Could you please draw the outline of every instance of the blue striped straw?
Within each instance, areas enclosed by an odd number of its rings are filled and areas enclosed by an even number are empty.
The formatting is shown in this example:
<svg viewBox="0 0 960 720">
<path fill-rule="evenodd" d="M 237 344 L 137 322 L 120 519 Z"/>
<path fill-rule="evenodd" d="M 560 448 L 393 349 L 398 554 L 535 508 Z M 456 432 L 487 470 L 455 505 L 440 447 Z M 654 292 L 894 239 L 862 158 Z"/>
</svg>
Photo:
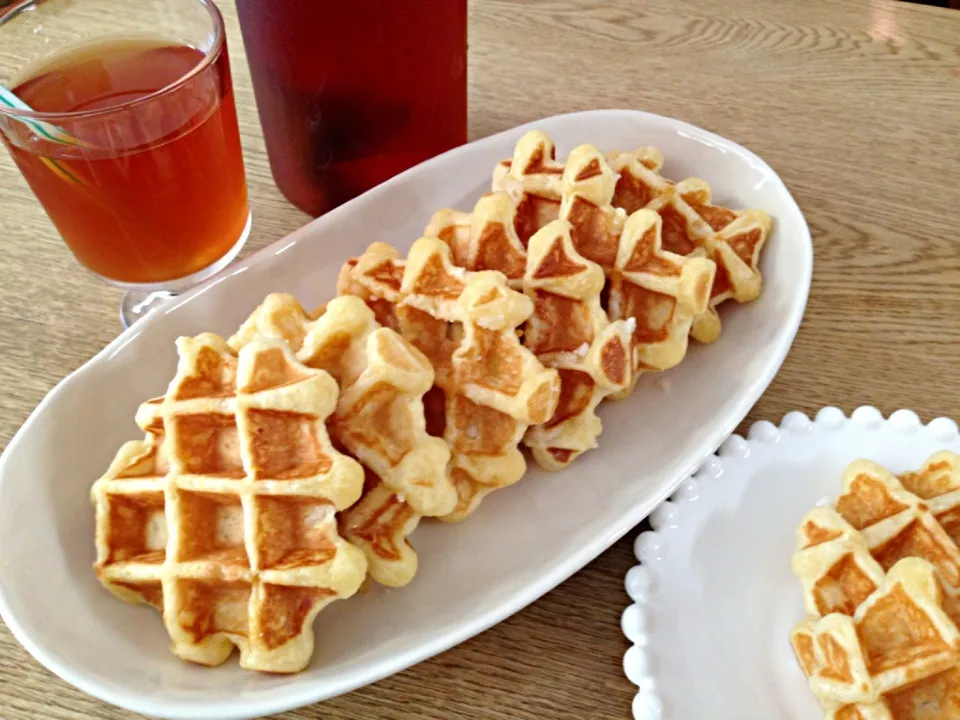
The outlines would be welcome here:
<svg viewBox="0 0 960 720">
<path fill-rule="evenodd" d="M 28 125 L 39 135 L 51 141 L 63 144 L 78 146 L 82 144 L 79 140 L 57 126 L 24 116 L 16 115 L 14 117 Z M 0 103 L 12 109 L 34 112 L 32 108 L 25 103 L 11 91 L 0 84 Z"/>
<path fill-rule="evenodd" d="M 38 135 L 49 141 L 71 146 L 85 146 L 82 142 L 59 127 L 43 121 L 20 115 L 14 114 L 13 117 L 27 125 Z M 30 107 L 6 87 L 0 85 L 0 104 L 15 110 L 34 112 Z M 39 157 L 51 170 L 64 179 L 80 184 L 83 182 L 56 160 L 43 156 Z"/>
</svg>

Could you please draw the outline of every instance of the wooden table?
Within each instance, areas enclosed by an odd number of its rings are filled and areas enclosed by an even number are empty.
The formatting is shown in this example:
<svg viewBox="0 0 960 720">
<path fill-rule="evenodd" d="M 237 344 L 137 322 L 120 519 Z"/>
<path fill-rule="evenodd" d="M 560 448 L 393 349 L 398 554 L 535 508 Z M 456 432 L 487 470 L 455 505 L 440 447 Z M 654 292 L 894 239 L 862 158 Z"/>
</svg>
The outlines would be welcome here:
<svg viewBox="0 0 960 720">
<path fill-rule="evenodd" d="M 779 172 L 798 200 L 814 233 L 816 263 L 807 316 L 783 369 L 745 422 L 836 403 L 847 411 L 868 402 L 887 412 L 909 406 L 926 419 L 942 414 L 960 417 L 960 323 L 960 194 L 957 183 L 960 149 L 960 12 L 882 0 L 725 0 L 722 15 L 695 0 L 475 0 L 470 13 L 470 119 L 472 137 L 479 137 L 546 115 L 598 107 L 639 108 L 686 120 L 736 140 L 760 154 Z M 620 668 L 626 646 L 618 620 L 629 601 L 622 588 L 624 574 L 634 563 L 630 534 L 581 572 L 532 606 L 479 637 L 399 675 L 324 704 L 285 714 L 282 718 L 477 719 L 623 718 L 629 715 L 633 689 Z M 5 153 L 0 156 L 0 449 L 51 387 L 112 339 L 118 331 L 118 292 L 80 270 Z M 129 718 L 134 716 L 89 698 L 44 670 L 0 627 L 0 717 L 12 720 L 43 718 Z M 228 24 L 254 218 L 248 252 L 278 239 L 309 220 L 285 201 L 271 180 L 232 3 L 221 0 Z"/>
</svg>

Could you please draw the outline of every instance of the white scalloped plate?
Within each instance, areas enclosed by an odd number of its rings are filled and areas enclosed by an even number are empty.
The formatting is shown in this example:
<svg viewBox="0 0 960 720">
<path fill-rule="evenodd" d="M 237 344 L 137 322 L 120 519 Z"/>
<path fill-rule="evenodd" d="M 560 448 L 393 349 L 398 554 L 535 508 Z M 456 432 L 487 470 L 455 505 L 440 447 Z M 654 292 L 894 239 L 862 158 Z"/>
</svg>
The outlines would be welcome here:
<svg viewBox="0 0 960 720">
<path fill-rule="evenodd" d="M 789 630 L 805 616 L 800 586 L 790 569 L 797 525 L 810 508 L 834 499 L 841 491 L 841 473 L 849 462 L 864 456 L 898 472 L 918 468 L 926 457 L 942 448 L 960 452 L 960 437 L 955 421 L 941 417 L 924 426 L 914 412 L 900 409 L 885 420 L 877 409 L 865 405 L 848 418 L 836 407 L 823 408 L 813 421 L 801 413 L 788 413 L 778 427 L 764 420 L 753 424 L 746 439 L 733 434 L 649 519 L 654 530 L 640 534 L 634 545 L 639 564 L 626 574 L 626 589 L 634 603 L 622 613 L 622 630 L 633 644 L 623 659 L 626 676 L 639 687 L 632 707 L 636 720 L 768 720 L 816 720 L 823 716 L 796 664 L 788 640 Z"/>
<path fill-rule="evenodd" d="M 544 119 L 458 148 L 410 170 L 324 216 L 139 321 L 47 396 L 0 457 L 0 613 L 20 642 L 47 667 L 85 691 L 137 712 L 173 718 L 253 718 L 321 700 L 392 674 L 467 639 L 529 604 L 587 563 L 644 518 L 737 426 L 774 376 L 790 346 L 804 310 L 812 269 L 812 245 L 805 219 L 783 183 L 759 157 L 732 142 L 679 121 L 634 111 L 611 110 L 577 113 Z M 400 591 L 377 589 L 326 609 L 316 620 L 317 650 L 310 666 L 297 676 L 260 675 L 240 670 L 234 659 L 213 670 L 186 665 L 171 654 L 162 624 L 150 608 L 124 606 L 101 588 L 94 577 L 93 518 L 88 499 L 90 483 L 104 470 L 119 445 L 139 433 L 132 419 L 139 402 L 163 391 L 175 368 L 174 338 L 207 330 L 229 335 L 269 291 L 292 291 L 309 307 L 332 297 L 340 265 L 376 239 L 407 249 L 435 210 L 447 206 L 468 209 L 489 186 L 492 169 L 531 125 L 553 135 L 561 155 L 583 142 L 597 142 L 603 151 L 652 143 L 664 152 L 668 177 L 699 175 L 716 187 L 717 203 L 767 209 L 776 222 L 761 262 L 766 289 L 756 302 L 722 308 L 724 334 L 712 347 L 694 346 L 683 363 L 668 373 L 670 392 L 645 377 L 633 398 L 601 408 L 606 427 L 599 451 L 588 453 L 568 471 L 550 474 L 532 468 L 522 482 L 487 499 L 469 522 L 454 526 L 423 522 L 414 537 L 421 565 L 414 583 Z"/>
</svg>

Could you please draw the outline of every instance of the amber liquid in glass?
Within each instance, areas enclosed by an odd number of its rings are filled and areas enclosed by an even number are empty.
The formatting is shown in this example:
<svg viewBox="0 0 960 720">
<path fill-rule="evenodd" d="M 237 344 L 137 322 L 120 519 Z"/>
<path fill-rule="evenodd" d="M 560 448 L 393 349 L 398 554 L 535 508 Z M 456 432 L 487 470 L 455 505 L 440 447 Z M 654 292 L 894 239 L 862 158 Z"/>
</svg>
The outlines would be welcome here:
<svg viewBox="0 0 960 720">
<path fill-rule="evenodd" d="M 277 185 L 290 201 L 310 214 L 318 215 L 422 161 L 467 141 L 467 1 L 459 0 L 238 0 L 237 7 L 271 166 Z"/>
<path fill-rule="evenodd" d="M 37 142 L 35 147 L 8 143 L 11 154 L 63 238 L 82 264 L 105 278 L 122 283 L 142 284 L 165 282 L 196 273 L 220 259 L 240 240 L 250 216 L 233 91 L 225 51 L 206 69 L 171 92 L 110 113 L 106 109 L 141 99 L 180 80 L 200 63 L 204 55 L 200 50 L 159 40 L 125 39 L 77 48 L 47 63 L 12 90 L 36 111 L 61 112 L 106 110 L 102 117 L 60 122 L 59 126 L 82 141 L 81 147 Z"/>
</svg>

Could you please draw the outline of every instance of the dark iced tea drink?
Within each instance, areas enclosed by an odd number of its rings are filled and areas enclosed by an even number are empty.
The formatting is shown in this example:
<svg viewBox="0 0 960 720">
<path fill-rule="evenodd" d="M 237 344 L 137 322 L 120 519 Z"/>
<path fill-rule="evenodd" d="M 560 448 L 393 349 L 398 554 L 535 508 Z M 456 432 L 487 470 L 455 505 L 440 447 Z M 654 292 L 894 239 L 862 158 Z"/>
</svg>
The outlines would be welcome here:
<svg viewBox="0 0 960 720">
<path fill-rule="evenodd" d="M 271 166 L 277 184 L 291 202 L 316 216 L 430 157 L 466 141 L 466 72 L 467 0 L 237 0 L 241 25 Z"/>
</svg>

